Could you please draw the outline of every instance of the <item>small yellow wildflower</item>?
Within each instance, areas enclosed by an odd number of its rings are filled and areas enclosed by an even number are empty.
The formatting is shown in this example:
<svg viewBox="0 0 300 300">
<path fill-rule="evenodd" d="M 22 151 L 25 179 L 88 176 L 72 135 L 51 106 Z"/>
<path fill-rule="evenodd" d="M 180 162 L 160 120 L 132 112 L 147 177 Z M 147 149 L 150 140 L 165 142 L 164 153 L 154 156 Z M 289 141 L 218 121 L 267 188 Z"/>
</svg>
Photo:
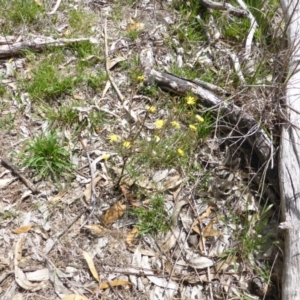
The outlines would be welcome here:
<svg viewBox="0 0 300 300">
<path fill-rule="evenodd" d="M 155 122 L 155 126 L 157 129 L 161 129 L 165 124 L 165 121 L 163 120 L 156 120 Z"/>
<path fill-rule="evenodd" d="M 177 151 L 180 156 L 184 156 L 185 154 L 183 150 L 179 148 L 178 147 Z"/>
<path fill-rule="evenodd" d="M 160 141 L 160 137 L 158 135 L 154 135 L 153 137 L 157 143 L 158 142 Z"/>
<path fill-rule="evenodd" d="M 108 154 L 103 154 L 102 157 L 102 159 L 106 161 L 107 160 L 109 159 L 110 155 Z"/>
<path fill-rule="evenodd" d="M 200 121 L 200 123 L 204 122 L 204 118 L 199 115 L 197 115 L 195 116 L 199 123 Z"/>
<path fill-rule="evenodd" d="M 157 107 L 151 106 L 146 106 L 147 111 L 149 111 L 151 113 L 155 113 L 157 109 L 155 108 Z"/>
<path fill-rule="evenodd" d="M 178 129 L 181 127 L 179 123 L 180 122 L 174 121 L 170 124 L 172 124 L 172 126 Z"/>
<path fill-rule="evenodd" d="M 197 131 L 197 127 L 194 125 L 189 125 L 189 128 L 194 131 Z"/>
<path fill-rule="evenodd" d="M 137 79 L 139 81 L 144 81 L 145 79 L 146 78 L 142 75 L 140 76 L 138 76 Z"/>
<path fill-rule="evenodd" d="M 117 142 L 119 140 L 119 136 L 114 134 L 112 134 L 109 136 L 109 140 L 112 142 Z"/>
<path fill-rule="evenodd" d="M 197 102 L 196 101 L 195 97 L 190 96 L 189 95 L 186 99 L 188 105 L 193 105 Z"/>
<path fill-rule="evenodd" d="M 129 141 L 124 141 L 123 143 L 123 147 L 129 149 L 132 145 L 133 144 Z"/>
</svg>

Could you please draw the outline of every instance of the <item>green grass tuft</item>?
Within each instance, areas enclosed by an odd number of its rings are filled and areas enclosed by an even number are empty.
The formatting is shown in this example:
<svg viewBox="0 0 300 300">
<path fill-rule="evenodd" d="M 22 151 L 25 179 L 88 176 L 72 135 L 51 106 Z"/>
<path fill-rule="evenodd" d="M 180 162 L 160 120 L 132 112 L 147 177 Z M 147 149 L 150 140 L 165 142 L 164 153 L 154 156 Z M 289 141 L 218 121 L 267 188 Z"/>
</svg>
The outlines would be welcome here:
<svg viewBox="0 0 300 300">
<path fill-rule="evenodd" d="M 30 168 L 34 170 L 37 177 L 48 178 L 54 179 L 56 181 L 60 177 L 65 175 L 73 169 L 73 166 L 70 160 L 70 153 L 59 143 L 56 132 L 51 132 L 48 134 L 41 134 L 33 140 L 26 143 L 23 151 L 20 155 L 22 162 L 22 166 Z"/>
</svg>

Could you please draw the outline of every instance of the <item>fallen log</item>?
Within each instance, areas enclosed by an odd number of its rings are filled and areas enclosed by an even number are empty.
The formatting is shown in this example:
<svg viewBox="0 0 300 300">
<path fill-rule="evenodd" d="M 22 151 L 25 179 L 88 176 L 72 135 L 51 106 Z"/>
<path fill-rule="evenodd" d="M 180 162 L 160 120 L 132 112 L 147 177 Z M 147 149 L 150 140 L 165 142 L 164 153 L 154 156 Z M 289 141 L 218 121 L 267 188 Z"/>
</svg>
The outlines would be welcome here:
<svg viewBox="0 0 300 300">
<path fill-rule="evenodd" d="M 96 43 L 96 40 L 91 38 L 62 39 L 54 39 L 50 37 L 36 37 L 31 40 L 24 41 L 20 42 L 10 43 L 9 42 L 5 45 L 0 45 L 0 58 L 7 58 L 19 55 L 21 55 L 25 50 L 40 51 L 45 48 L 49 46 L 66 46 L 67 44 L 80 42 L 84 41 L 88 41 L 92 43 Z"/>
<path fill-rule="evenodd" d="M 271 141 L 268 136 L 257 121 L 253 117 L 246 113 L 239 107 L 221 98 L 211 91 L 200 86 L 196 82 L 181 78 L 172 74 L 159 72 L 154 69 L 149 70 L 145 73 L 147 77 L 145 82 L 149 84 L 154 83 L 164 90 L 180 95 L 189 93 L 193 93 L 199 100 L 202 105 L 209 108 L 213 108 L 216 110 L 221 109 L 225 117 L 241 134 L 250 145 L 256 154 L 262 166 L 265 165 L 271 161 L 273 152 L 273 146 Z"/>
<path fill-rule="evenodd" d="M 300 289 L 299 285 L 300 279 L 300 237 L 299 233 L 300 223 L 300 132 L 300 116 L 298 112 L 300 111 L 300 70 L 299 66 L 300 48 L 300 6 L 299 1 L 285 0 L 281 0 L 281 4 L 286 22 L 290 56 L 289 54 L 289 76 L 285 88 L 285 112 L 288 122 L 282 127 L 279 161 L 279 176 L 281 199 L 281 207 L 283 222 L 280 227 L 286 229 L 285 236 L 284 266 L 282 280 L 282 300 L 300 299 Z"/>
</svg>

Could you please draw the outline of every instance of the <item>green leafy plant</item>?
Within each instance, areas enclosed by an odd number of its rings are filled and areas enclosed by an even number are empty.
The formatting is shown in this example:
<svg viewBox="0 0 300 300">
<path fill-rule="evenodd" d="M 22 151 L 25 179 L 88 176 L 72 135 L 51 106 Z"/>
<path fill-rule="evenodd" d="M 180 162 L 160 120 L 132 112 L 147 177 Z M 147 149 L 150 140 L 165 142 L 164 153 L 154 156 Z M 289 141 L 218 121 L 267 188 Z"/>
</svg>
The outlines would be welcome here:
<svg viewBox="0 0 300 300">
<path fill-rule="evenodd" d="M 139 234 L 151 233 L 155 233 L 166 232 L 170 227 L 170 221 L 171 217 L 167 213 L 164 208 L 164 195 L 156 195 L 150 199 L 150 207 L 135 207 L 131 209 L 131 213 L 136 216 L 138 220 L 135 226 L 139 229 Z"/>
<path fill-rule="evenodd" d="M 13 122 L 15 118 L 15 116 L 10 113 L 9 114 L 2 116 L 0 116 L 0 129 L 6 128 L 7 129 L 12 129 L 13 127 Z"/>
<path fill-rule="evenodd" d="M 3 97 L 5 95 L 6 91 L 6 87 L 2 84 L 0 84 L 0 97 Z"/>
<path fill-rule="evenodd" d="M 91 32 L 91 28 L 95 23 L 96 25 L 97 18 L 96 14 L 91 13 L 93 12 L 88 12 L 81 8 L 75 10 L 73 10 L 69 12 L 69 23 L 71 30 L 73 29 L 77 36 L 80 32 L 80 34 L 90 34 Z"/>
<path fill-rule="evenodd" d="M 76 77 L 64 74 L 63 71 L 59 70 L 59 63 L 62 63 L 63 59 L 63 53 L 58 52 L 53 55 L 49 55 L 47 58 L 43 59 L 33 71 L 33 75 L 32 79 L 28 84 L 26 80 L 24 83 L 25 87 L 31 96 L 35 99 L 51 100 L 64 94 L 69 93 L 72 91 L 78 80 Z"/>
<path fill-rule="evenodd" d="M 1 1 L 0 2 L 0 6 L 4 8 L 5 7 L 7 7 L 7 10 L 5 10 L 9 19 L 10 20 L 15 24 L 19 24 L 23 23 L 25 24 L 34 23 L 37 19 L 39 14 L 43 12 L 42 6 L 40 6 L 33 0 L 13 0 L 11 1 L 3 0 Z"/>
<path fill-rule="evenodd" d="M 36 176 L 44 178 L 50 177 L 56 181 L 60 176 L 66 175 L 74 168 L 70 160 L 70 153 L 64 149 L 64 147 L 59 143 L 58 138 L 56 132 L 51 132 L 48 134 L 42 134 L 37 137 L 33 140 L 26 143 L 23 151 L 20 155 L 22 162 L 22 167 L 28 167 L 32 169 L 36 172 Z"/>
</svg>

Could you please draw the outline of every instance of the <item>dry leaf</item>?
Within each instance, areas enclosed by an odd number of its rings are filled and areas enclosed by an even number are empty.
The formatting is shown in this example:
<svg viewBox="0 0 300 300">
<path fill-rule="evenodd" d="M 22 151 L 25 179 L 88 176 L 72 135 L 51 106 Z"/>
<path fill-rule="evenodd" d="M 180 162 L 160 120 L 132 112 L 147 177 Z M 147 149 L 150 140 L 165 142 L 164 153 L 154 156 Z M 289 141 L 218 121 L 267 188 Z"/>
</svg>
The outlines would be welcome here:
<svg viewBox="0 0 300 300">
<path fill-rule="evenodd" d="M 170 177 L 165 181 L 163 183 L 163 188 L 166 190 L 173 189 L 178 186 L 182 183 L 183 179 L 180 175 L 176 175 L 171 177 Z"/>
<path fill-rule="evenodd" d="M 43 283 L 34 284 L 32 283 L 28 280 L 27 279 L 23 271 L 17 266 L 15 266 L 15 279 L 19 286 L 26 290 L 32 290 L 36 291 L 41 289 L 45 287 Z"/>
<path fill-rule="evenodd" d="M 217 230 L 212 229 L 213 224 L 217 221 L 218 218 L 216 217 L 212 219 L 209 223 L 203 230 L 203 236 L 206 237 L 219 236 L 223 234 L 223 233 Z"/>
<path fill-rule="evenodd" d="M 62 298 L 62 300 L 89 300 L 89 299 L 83 296 L 76 294 L 70 294 L 72 295 L 68 295 Z"/>
<path fill-rule="evenodd" d="M 56 195 L 49 200 L 48 203 L 53 203 L 59 201 L 65 194 L 66 196 L 67 191 L 62 191 L 64 192 L 61 192 Z"/>
<path fill-rule="evenodd" d="M 12 229 L 12 232 L 18 234 L 25 233 L 29 231 L 30 231 L 31 227 L 32 229 L 33 224 L 29 224 L 29 225 L 17 228 L 16 229 Z"/>
<path fill-rule="evenodd" d="M 120 56 L 117 57 L 113 59 L 108 61 L 108 68 L 109 70 L 113 68 L 116 64 L 125 60 L 125 58 Z"/>
<path fill-rule="evenodd" d="M 134 200 L 132 195 L 130 191 L 125 187 L 127 186 L 121 185 L 120 186 L 121 191 L 125 198 L 128 203 L 132 206 L 138 207 L 141 205 L 136 201 Z"/>
<path fill-rule="evenodd" d="M 23 240 L 21 237 L 17 242 L 15 247 L 14 254 L 14 265 L 15 279 L 19 286 L 25 289 L 26 290 L 35 290 L 35 291 L 43 288 L 45 284 L 41 283 L 37 284 L 32 284 L 26 277 L 24 273 L 18 266 L 19 261 L 22 259 L 22 250 Z"/>
<path fill-rule="evenodd" d="M 120 201 L 116 203 L 110 208 L 106 211 L 102 218 L 102 222 L 107 225 L 112 223 L 122 216 L 124 213 L 126 209 L 126 205 L 122 204 L 122 202 Z"/>
<path fill-rule="evenodd" d="M 7 178 L 5 179 L 0 179 L 0 188 L 3 188 L 7 186 L 15 180 L 17 178 Z"/>
<path fill-rule="evenodd" d="M 193 227 L 193 230 L 197 232 L 203 238 L 200 238 L 199 243 L 199 249 L 202 251 L 204 248 L 205 238 L 207 237 L 218 236 L 223 235 L 223 233 L 217 230 L 212 229 L 213 224 L 217 221 L 217 219 L 219 218 L 215 217 L 209 223 L 202 231 L 202 232 L 198 229 L 197 225 Z"/>
<path fill-rule="evenodd" d="M 45 269 L 39 269 L 35 271 L 30 272 L 26 272 L 26 278 L 30 281 L 42 281 L 49 280 L 49 269 L 47 268 L 43 268 Z"/>
<path fill-rule="evenodd" d="M 42 4 L 40 0 L 34 0 L 38 6 L 42 6 Z"/>
<path fill-rule="evenodd" d="M 143 30 L 145 26 L 144 23 L 136 22 L 136 21 L 131 19 L 130 22 L 131 24 L 126 27 L 127 31 L 141 31 Z"/>
<path fill-rule="evenodd" d="M 89 224 L 91 225 L 86 225 L 83 227 L 89 229 L 91 233 L 97 236 L 103 236 L 104 234 L 104 228 L 101 226 L 94 224 Z"/>
<path fill-rule="evenodd" d="M 133 228 L 127 236 L 126 239 L 126 243 L 130 245 L 132 242 L 137 233 L 138 233 L 139 229 L 137 228 Z"/>
<path fill-rule="evenodd" d="M 84 100 L 85 98 L 78 94 L 73 93 L 73 98 L 77 100 Z"/>
<path fill-rule="evenodd" d="M 55 292 L 59 297 L 60 298 L 62 298 L 72 293 L 63 283 L 60 279 L 59 276 L 60 271 L 54 267 L 48 262 L 46 262 L 47 267 L 49 271 L 49 278 L 51 282 L 53 285 Z"/>
<path fill-rule="evenodd" d="M 19 261 L 22 259 L 22 250 L 23 240 L 22 235 L 19 240 L 17 242 L 15 247 L 14 256 L 14 265 L 17 266 Z"/>
<path fill-rule="evenodd" d="M 106 83 L 105 88 L 103 90 L 102 94 L 102 98 L 104 98 L 107 92 L 111 86 L 111 82 L 108 80 Z"/>
<path fill-rule="evenodd" d="M 197 269 L 203 269 L 209 267 L 210 267 L 215 263 L 212 260 L 206 257 L 196 256 L 194 256 L 189 259 L 187 257 L 186 261 L 188 264 L 190 266 Z"/>
<path fill-rule="evenodd" d="M 115 281 L 110 281 L 109 284 L 107 282 L 101 283 L 99 288 L 102 289 L 106 289 L 110 287 L 111 286 L 129 285 L 132 285 L 132 283 L 124 280 L 113 280 Z"/>
<path fill-rule="evenodd" d="M 97 272 L 93 261 L 89 254 L 85 251 L 82 251 L 82 253 L 85 259 L 92 274 L 95 279 L 99 282 L 100 280 Z"/>
<path fill-rule="evenodd" d="M 86 203 L 89 203 L 91 196 L 91 183 L 89 183 L 86 188 L 84 192 L 85 200 L 86 198 Z M 102 176 L 99 176 L 93 179 L 94 186 L 96 186 L 96 185 L 102 178 Z"/>
<path fill-rule="evenodd" d="M 69 28 L 62 34 L 67 37 L 70 36 L 71 32 L 71 30 Z"/>
</svg>

